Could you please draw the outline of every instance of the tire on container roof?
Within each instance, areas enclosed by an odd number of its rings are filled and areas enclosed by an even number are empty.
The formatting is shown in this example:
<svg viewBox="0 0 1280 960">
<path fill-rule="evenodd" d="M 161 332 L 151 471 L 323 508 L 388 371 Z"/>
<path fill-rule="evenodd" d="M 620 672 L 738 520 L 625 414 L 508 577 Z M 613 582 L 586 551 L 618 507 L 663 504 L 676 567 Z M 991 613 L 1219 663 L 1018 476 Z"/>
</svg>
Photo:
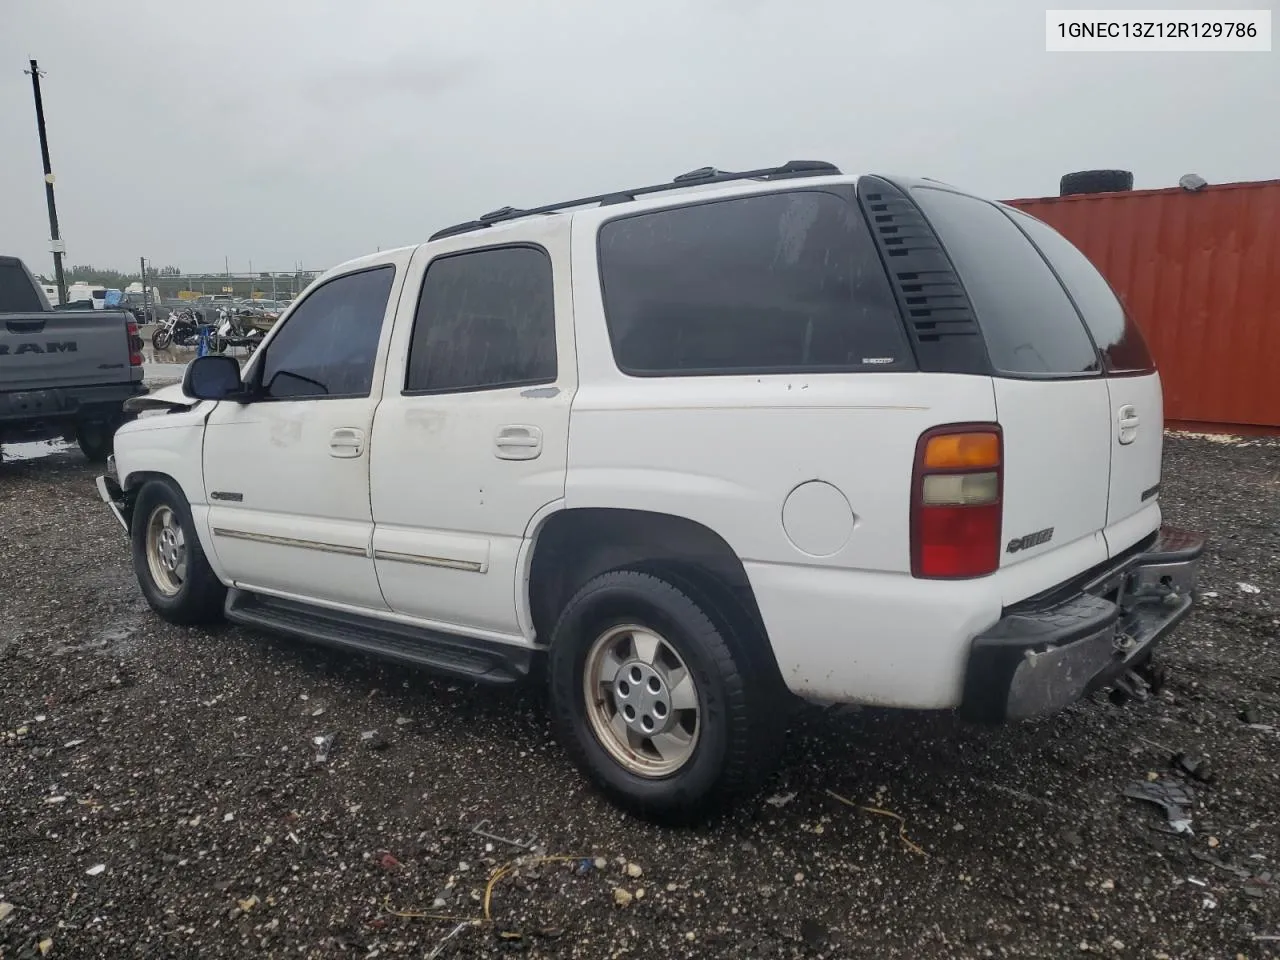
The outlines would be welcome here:
<svg viewBox="0 0 1280 960">
<path fill-rule="evenodd" d="M 1132 171 L 1118 170 L 1088 170 L 1069 173 L 1062 176 L 1060 182 L 1060 196 L 1113 192 L 1132 191 L 1134 178 Z"/>
</svg>

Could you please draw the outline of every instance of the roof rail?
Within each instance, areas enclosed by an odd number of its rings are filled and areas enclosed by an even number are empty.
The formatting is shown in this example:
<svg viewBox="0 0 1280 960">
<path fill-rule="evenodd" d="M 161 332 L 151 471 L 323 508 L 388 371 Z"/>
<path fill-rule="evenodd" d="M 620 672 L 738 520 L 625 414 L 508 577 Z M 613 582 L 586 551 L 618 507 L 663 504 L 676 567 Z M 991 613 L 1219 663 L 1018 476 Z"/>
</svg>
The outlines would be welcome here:
<svg viewBox="0 0 1280 960">
<path fill-rule="evenodd" d="M 703 167 L 677 176 L 670 182 L 618 191 L 526 209 L 504 207 L 482 215 L 478 219 L 461 223 L 441 229 L 430 236 L 431 241 L 483 229 L 494 224 L 530 216 L 553 213 L 576 207 L 593 205 L 602 206 L 633 201 L 638 197 L 692 186 L 751 179 L 758 180 L 770 180 L 817 176 L 841 175 L 836 165 L 821 161 L 789 161 L 781 166 L 736 172 L 722 171 L 712 167 Z"/>
</svg>

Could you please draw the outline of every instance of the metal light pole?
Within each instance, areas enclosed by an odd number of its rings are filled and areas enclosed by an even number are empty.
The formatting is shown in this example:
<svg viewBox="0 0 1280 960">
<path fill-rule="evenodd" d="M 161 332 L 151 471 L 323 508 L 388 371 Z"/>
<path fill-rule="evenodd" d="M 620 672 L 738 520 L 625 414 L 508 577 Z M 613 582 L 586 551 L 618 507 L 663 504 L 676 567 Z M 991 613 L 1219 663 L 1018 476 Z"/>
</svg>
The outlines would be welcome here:
<svg viewBox="0 0 1280 960">
<path fill-rule="evenodd" d="M 67 304 L 67 292 L 62 259 L 66 247 L 60 237 L 54 193 L 54 176 L 52 172 L 47 140 L 40 84 L 41 73 L 36 60 L 31 58 L 29 70 L 23 71 L 32 77 L 36 115 L 43 165 L 46 196 L 51 235 L 51 250 L 54 258 L 55 278 L 61 304 Z"/>
<path fill-rule="evenodd" d="M 143 303 L 143 323 L 150 323 L 152 318 L 149 306 L 149 290 L 145 258 L 140 257 L 140 270 L 142 283 Z"/>
</svg>

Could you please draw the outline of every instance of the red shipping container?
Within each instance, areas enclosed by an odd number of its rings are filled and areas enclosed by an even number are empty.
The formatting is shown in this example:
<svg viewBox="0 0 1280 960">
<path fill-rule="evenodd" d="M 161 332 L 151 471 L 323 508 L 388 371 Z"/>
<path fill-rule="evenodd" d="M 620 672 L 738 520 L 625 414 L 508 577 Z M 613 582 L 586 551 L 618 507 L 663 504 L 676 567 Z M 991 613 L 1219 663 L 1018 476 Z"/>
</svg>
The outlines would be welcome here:
<svg viewBox="0 0 1280 960">
<path fill-rule="evenodd" d="M 1280 180 L 1208 186 L 1195 193 L 1178 188 L 1009 201 L 1013 205 L 1057 228 L 1092 260 L 1114 287 L 1142 331 L 1159 366 L 1164 389 L 1166 422 L 1221 430 L 1270 431 L 1280 428 Z"/>
</svg>

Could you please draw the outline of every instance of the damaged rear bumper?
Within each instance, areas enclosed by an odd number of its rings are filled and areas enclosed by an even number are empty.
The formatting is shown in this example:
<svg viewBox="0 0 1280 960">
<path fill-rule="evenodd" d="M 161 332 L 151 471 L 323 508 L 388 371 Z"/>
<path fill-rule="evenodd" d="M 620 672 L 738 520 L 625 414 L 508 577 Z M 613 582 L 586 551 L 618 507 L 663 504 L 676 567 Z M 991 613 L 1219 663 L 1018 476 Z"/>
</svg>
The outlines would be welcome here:
<svg viewBox="0 0 1280 960">
<path fill-rule="evenodd" d="M 1200 536 L 1164 526 L 1152 545 L 1104 570 L 1064 595 L 1010 608 L 996 624 L 975 638 L 967 669 L 962 712 L 971 718 L 988 721 L 1023 719 L 1055 712 L 1108 684 L 1149 657 L 1154 646 L 1190 613 L 1204 542 Z"/>
</svg>

